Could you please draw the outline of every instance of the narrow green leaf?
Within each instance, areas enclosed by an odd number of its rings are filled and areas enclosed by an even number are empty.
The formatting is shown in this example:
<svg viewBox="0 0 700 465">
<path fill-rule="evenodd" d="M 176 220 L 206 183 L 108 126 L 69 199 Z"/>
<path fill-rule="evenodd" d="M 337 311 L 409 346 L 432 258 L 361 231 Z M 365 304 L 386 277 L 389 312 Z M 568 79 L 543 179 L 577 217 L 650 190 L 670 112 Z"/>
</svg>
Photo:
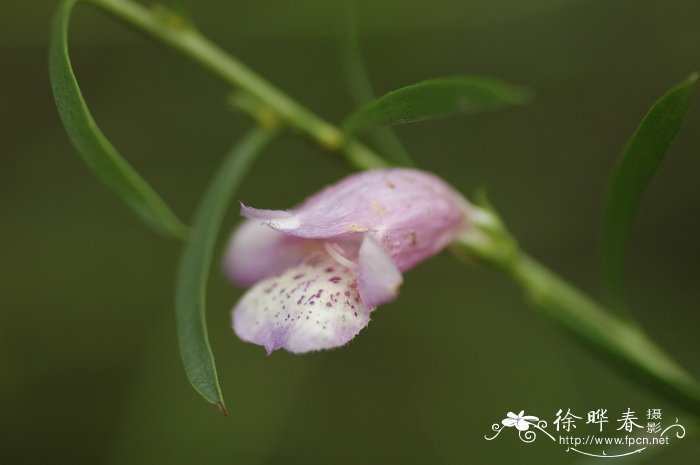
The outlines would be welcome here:
<svg viewBox="0 0 700 465">
<path fill-rule="evenodd" d="M 657 169 L 665 153 L 681 126 L 690 103 L 692 90 L 698 79 L 698 74 L 694 73 L 681 83 L 670 90 L 653 105 L 630 140 L 616 168 L 608 190 L 604 215 L 603 238 L 603 259 L 605 281 L 611 306 L 619 310 L 624 307 L 623 286 L 624 263 L 626 257 L 627 239 L 629 230 L 643 192 Z"/>
<path fill-rule="evenodd" d="M 339 0 L 340 11 L 337 16 L 339 20 L 338 31 L 339 55 L 348 87 L 356 105 L 364 105 L 374 100 L 376 96 L 364 61 L 359 38 L 356 14 L 352 0 Z M 382 127 L 375 127 L 370 130 L 369 134 L 379 150 L 385 157 L 395 164 L 405 166 L 414 166 L 413 160 L 397 136 L 390 128 Z"/>
<path fill-rule="evenodd" d="M 272 136 L 268 129 L 256 129 L 234 148 L 225 160 L 212 181 L 203 197 L 194 217 L 190 237 L 182 253 L 176 287 L 176 310 L 177 330 L 181 356 L 187 376 L 191 384 L 205 399 L 219 407 L 226 414 L 213 356 L 208 339 L 205 312 L 205 301 L 206 287 L 216 240 L 222 221 L 231 198 L 257 156 Z"/>
<path fill-rule="evenodd" d="M 391 92 L 371 102 L 354 112 L 346 119 L 344 127 L 347 132 L 352 133 L 364 130 L 379 125 L 393 125 L 423 120 L 458 113 L 474 113 L 494 111 L 513 105 L 524 104 L 530 100 L 531 94 L 526 89 L 508 84 L 494 79 L 476 76 L 456 76 L 452 77 L 434 79 L 407 86 Z"/>
<path fill-rule="evenodd" d="M 68 26 L 71 12 L 78 0 L 66 0 L 60 6 L 55 18 L 51 37 L 50 54 L 50 76 L 55 102 L 64 125 L 72 141 L 92 171 L 122 199 L 142 220 L 162 233 L 182 238 L 186 236 L 188 230 L 167 205 L 139 174 L 124 160 L 100 130 L 90 113 L 77 82 L 72 68 L 68 51 Z"/>
</svg>

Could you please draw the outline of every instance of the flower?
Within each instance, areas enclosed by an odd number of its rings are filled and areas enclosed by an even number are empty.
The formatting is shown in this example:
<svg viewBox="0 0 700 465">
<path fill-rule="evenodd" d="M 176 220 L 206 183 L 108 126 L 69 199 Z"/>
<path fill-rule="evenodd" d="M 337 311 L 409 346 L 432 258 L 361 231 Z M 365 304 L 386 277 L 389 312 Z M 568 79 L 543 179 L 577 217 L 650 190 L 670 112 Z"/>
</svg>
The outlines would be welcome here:
<svg viewBox="0 0 700 465">
<path fill-rule="evenodd" d="M 530 422 L 535 422 L 539 421 L 539 418 L 534 416 L 524 416 L 524 410 L 521 410 L 517 415 L 512 412 L 507 412 L 507 418 L 502 420 L 502 424 L 507 427 L 511 427 L 515 426 L 519 431 L 527 431 L 532 423 Z"/>
<path fill-rule="evenodd" d="M 471 207 L 461 195 L 435 175 L 414 169 L 390 168 L 354 174 L 324 189 L 290 211 L 262 210 L 242 205 L 241 214 L 248 218 L 233 234 L 226 252 L 224 266 L 231 281 L 245 287 L 251 286 L 233 310 L 233 328 L 242 340 L 264 346 L 269 354 L 280 348 L 296 353 L 339 347 L 347 343 L 370 322 L 370 313 L 379 305 L 394 300 L 403 281 L 402 273 L 441 250 L 469 226 L 468 218 Z"/>
</svg>

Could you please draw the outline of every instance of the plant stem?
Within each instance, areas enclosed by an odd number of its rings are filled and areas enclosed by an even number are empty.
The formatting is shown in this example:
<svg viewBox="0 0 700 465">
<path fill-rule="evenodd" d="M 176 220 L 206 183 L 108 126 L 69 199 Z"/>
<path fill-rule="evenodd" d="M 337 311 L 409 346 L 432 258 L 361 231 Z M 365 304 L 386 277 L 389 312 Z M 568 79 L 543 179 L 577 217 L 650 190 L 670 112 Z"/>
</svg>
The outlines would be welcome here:
<svg viewBox="0 0 700 465">
<path fill-rule="evenodd" d="M 652 341 L 649 337 L 639 326 L 615 315 L 567 283 L 536 261 L 524 254 L 520 254 L 518 259 L 511 261 L 506 270 L 527 292 L 537 307 L 588 343 L 622 362 L 625 366 L 643 374 L 649 380 L 653 382 L 653 386 L 688 409 L 700 415 L 700 386 L 697 381 Z"/>
<path fill-rule="evenodd" d="M 453 245 L 452 250 L 458 258 L 468 261 L 475 259 L 504 271 L 527 292 L 535 306 L 577 336 L 591 348 L 605 355 L 644 378 L 658 392 L 700 416 L 700 383 L 660 348 L 653 341 L 636 323 L 613 313 L 522 252 L 500 217 L 483 194 L 476 197 L 476 203 L 471 205 L 470 226 Z"/>
<path fill-rule="evenodd" d="M 194 28 L 186 24 L 175 14 L 166 10 L 149 9 L 131 0 L 84 0 L 107 11 L 132 26 L 187 56 L 224 81 L 252 95 L 277 113 L 282 120 L 296 130 L 309 136 L 327 150 L 342 152 L 351 164 L 360 169 L 372 169 L 386 166 L 386 162 L 377 154 L 353 138 L 349 138 L 337 127 L 321 118 L 291 98 L 202 35 Z"/>
</svg>

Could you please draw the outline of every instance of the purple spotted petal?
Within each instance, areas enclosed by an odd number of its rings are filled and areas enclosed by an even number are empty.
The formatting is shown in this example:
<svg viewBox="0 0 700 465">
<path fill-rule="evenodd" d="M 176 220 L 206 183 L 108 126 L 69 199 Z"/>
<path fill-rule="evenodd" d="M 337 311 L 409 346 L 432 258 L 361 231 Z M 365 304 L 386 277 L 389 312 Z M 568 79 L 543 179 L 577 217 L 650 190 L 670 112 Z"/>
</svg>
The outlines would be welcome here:
<svg viewBox="0 0 700 465">
<path fill-rule="evenodd" d="M 367 234 L 363 240 L 359 250 L 358 262 L 359 266 L 359 292 L 362 300 L 367 306 L 372 307 L 394 300 L 403 281 L 402 275 L 385 250 Z"/>
<path fill-rule="evenodd" d="M 296 353 L 301 353 L 343 346 L 369 323 L 371 309 L 364 305 L 359 297 L 356 281 L 356 271 L 341 266 L 326 254 L 318 253 L 301 264 L 289 268 L 280 275 L 262 280 L 247 291 L 233 311 L 233 324 L 235 332 L 242 340 L 264 346 L 268 354 L 280 348 Z"/>
</svg>

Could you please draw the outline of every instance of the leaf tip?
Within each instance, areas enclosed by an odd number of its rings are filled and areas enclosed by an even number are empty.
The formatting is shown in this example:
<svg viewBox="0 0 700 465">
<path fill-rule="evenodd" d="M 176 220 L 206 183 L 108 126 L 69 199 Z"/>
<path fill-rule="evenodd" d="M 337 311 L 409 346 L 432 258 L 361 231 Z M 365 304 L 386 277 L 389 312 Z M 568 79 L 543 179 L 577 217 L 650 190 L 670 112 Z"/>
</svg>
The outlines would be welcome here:
<svg viewBox="0 0 700 465">
<path fill-rule="evenodd" d="M 531 103 L 536 99 L 536 95 L 534 91 L 528 88 L 524 87 L 519 87 L 518 90 L 518 98 L 517 96 L 518 101 L 516 103 L 523 105 L 526 105 Z"/>
<path fill-rule="evenodd" d="M 220 412 L 224 417 L 228 417 L 228 412 L 223 402 L 216 402 L 215 405 Z"/>
</svg>

